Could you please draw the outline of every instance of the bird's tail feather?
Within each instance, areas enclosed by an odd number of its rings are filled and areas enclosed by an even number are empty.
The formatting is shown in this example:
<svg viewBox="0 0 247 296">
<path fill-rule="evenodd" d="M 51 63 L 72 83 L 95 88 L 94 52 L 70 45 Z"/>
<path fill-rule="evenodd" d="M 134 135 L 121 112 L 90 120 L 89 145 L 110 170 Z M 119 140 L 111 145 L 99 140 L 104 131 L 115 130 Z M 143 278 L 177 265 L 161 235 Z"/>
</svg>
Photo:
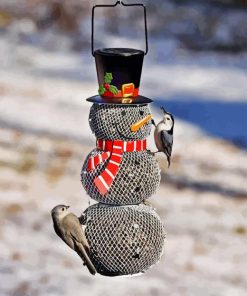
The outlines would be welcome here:
<svg viewBox="0 0 247 296">
<path fill-rule="evenodd" d="M 91 260 L 88 255 L 88 254 L 84 248 L 81 243 L 77 242 L 76 243 L 76 249 L 75 249 L 78 254 L 81 258 L 91 274 L 94 275 L 96 274 L 96 270 Z"/>
<path fill-rule="evenodd" d="M 168 167 L 169 169 L 170 165 L 170 157 L 167 157 Z"/>
</svg>

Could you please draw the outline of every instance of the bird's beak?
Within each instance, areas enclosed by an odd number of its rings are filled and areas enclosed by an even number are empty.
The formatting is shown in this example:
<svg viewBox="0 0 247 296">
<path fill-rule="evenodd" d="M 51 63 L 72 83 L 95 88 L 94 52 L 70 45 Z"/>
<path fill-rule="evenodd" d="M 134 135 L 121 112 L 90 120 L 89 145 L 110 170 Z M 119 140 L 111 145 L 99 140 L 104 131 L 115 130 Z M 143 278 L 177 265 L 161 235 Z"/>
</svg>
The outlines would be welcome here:
<svg viewBox="0 0 247 296">
<path fill-rule="evenodd" d="M 165 107 L 160 107 L 160 108 L 164 113 L 168 113 L 167 112 L 164 108 Z"/>
<path fill-rule="evenodd" d="M 70 207 L 71 206 L 66 206 L 66 209 L 69 209 Z"/>
<path fill-rule="evenodd" d="M 152 117 L 150 113 L 149 115 L 148 115 L 144 118 L 135 123 L 131 126 L 131 131 L 134 132 L 138 131 L 140 128 L 150 120 L 151 120 Z"/>
</svg>

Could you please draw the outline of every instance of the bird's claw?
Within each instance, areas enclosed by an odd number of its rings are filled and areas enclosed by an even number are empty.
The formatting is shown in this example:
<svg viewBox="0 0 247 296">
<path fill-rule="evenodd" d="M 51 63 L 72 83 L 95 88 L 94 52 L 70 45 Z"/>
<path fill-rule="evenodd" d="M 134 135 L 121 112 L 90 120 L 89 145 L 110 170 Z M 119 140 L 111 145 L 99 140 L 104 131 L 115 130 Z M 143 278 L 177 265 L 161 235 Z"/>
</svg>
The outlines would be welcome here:
<svg viewBox="0 0 247 296">
<path fill-rule="evenodd" d="M 154 152 L 150 150 L 149 149 L 149 153 L 153 156 L 155 156 L 156 153 L 161 152 L 159 150 Z"/>
<path fill-rule="evenodd" d="M 151 207 L 152 205 L 150 201 L 146 199 L 143 201 L 144 206 L 145 205 Z"/>
<path fill-rule="evenodd" d="M 156 125 L 154 119 L 151 119 L 151 123 L 156 127 Z"/>
<path fill-rule="evenodd" d="M 85 218 L 85 214 L 82 213 L 80 217 L 78 217 L 79 220 L 81 225 L 85 225 L 86 224 L 85 221 L 86 223 Z"/>
</svg>

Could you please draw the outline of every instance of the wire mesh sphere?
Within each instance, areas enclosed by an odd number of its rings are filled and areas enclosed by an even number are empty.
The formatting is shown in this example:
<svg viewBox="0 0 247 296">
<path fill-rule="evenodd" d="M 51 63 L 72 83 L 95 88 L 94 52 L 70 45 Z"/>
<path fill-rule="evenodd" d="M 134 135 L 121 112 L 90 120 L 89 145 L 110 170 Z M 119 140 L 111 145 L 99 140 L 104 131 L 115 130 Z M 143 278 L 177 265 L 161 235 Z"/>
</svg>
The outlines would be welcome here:
<svg viewBox="0 0 247 296">
<path fill-rule="evenodd" d="M 133 124 L 144 118 L 151 113 L 150 109 L 148 105 L 130 105 L 104 104 L 93 104 L 90 110 L 89 119 L 89 124 L 92 131 L 98 139 L 109 140 L 123 140 L 127 141 L 144 139 L 150 135 L 151 129 L 151 122 L 150 120 L 145 124 L 136 132 L 132 132 L 130 128 Z"/>
<path fill-rule="evenodd" d="M 157 160 L 148 150 L 135 152 L 125 152 L 123 155 L 118 172 L 110 187 L 109 191 L 104 195 L 101 194 L 94 183 L 94 179 L 99 176 L 101 172 L 103 172 L 109 160 L 106 160 L 97 166 L 94 170 L 90 171 L 87 170 L 87 166 L 89 158 L 102 152 L 100 150 L 94 149 L 88 156 L 83 165 L 81 176 L 83 186 L 89 196 L 97 201 L 104 203 L 121 205 L 128 204 L 137 204 L 142 202 L 153 194 L 154 194 L 160 183 L 160 169 Z"/>
<path fill-rule="evenodd" d="M 90 257 L 98 273 L 108 276 L 130 275 L 144 272 L 159 261 L 163 251 L 165 236 L 165 232 L 164 227 L 157 213 L 150 207 L 143 204 L 126 206 L 110 206 L 99 204 L 88 207 L 85 211 L 83 219 L 81 222 L 86 225 L 85 230 L 85 234 L 90 245 L 91 255 Z"/>
</svg>

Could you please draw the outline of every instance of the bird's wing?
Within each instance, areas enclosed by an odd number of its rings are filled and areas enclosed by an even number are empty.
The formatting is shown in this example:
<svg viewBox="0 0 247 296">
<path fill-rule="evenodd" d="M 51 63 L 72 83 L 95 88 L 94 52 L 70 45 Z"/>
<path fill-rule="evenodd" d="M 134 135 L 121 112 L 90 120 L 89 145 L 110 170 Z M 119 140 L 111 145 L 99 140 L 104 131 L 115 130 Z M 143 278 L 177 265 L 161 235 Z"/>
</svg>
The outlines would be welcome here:
<svg viewBox="0 0 247 296">
<path fill-rule="evenodd" d="M 164 151 L 166 154 L 166 155 L 170 157 L 172 152 L 173 139 L 171 135 L 170 135 L 165 131 L 163 129 L 160 133 L 161 140 L 163 145 Z"/>
<path fill-rule="evenodd" d="M 66 235 L 66 232 L 62 224 L 62 223 L 55 221 L 53 221 L 54 229 L 56 233 L 70 248 L 74 249 L 74 243 L 72 238 L 71 237 L 71 236 Z"/>
<path fill-rule="evenodd" d="M 95 274 L 96 270 L 89 256 L 90 250 L 87 240 L 83 231 L 81 225 L 77 216 L 72 213 L 70 213 L 64 218 L 63 219 L 63 228 L 67 230 L 65 234 L 66 239 L 67 238 L 72 238 L 74 247 L 73 248 L 81 258 L 87 267 L 91 274 Z"/>
<path fill-rule="evenodd" d="M 72 237 L 66 233 L 62 233 L 61 237 L 66 244 L 72 249 L 74 250 L 74 241 Z"/>
<path fill-rule="evenodd" d="M 89 250 L 89 246 L 85 235 L 81 225 L 77 216 L 72 213 L 69 213 L 63 220 L 63 227 L 70 233 L 66 233 L 69 235 L 76 241 L 83 244 L 87 251 Z"/>
</svg>

